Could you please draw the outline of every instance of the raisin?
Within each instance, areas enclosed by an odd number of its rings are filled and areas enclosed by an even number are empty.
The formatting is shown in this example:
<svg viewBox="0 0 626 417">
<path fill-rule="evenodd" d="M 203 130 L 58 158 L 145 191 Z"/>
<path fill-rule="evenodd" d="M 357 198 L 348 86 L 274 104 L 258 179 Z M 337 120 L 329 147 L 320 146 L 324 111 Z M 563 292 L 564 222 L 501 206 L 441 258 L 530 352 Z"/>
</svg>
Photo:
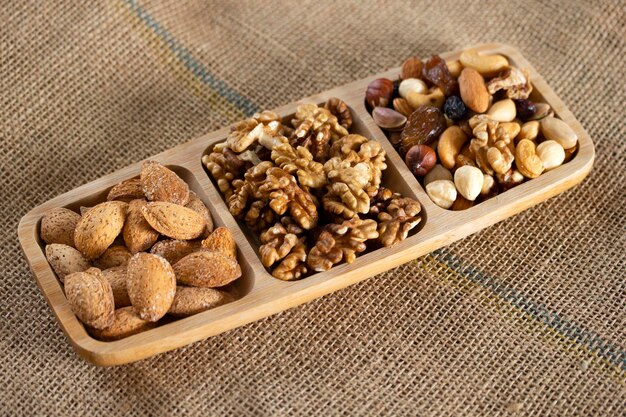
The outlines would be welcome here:
<svg viewBox="0 0 626 417">
<path fill-rule="evenodd" d="M 517 115 L 521 120 L 525 120 L 529 119 L 533 117 L 537 109 L 535 103 L 527 99 L 514 99 L 516 110 Z"/>
<path fill-rule="evenodd" d="M 439 108 L 425 105 L 419 107 L 410 115 L 406 124 L 401 134 L 401 138 L 400 151 L 404 156 L 413 145 L 422 144 L 430 145 L 436 140 L 447 127 L 447 123 L 444 114 Z"/>
<path fill-rule="evenodd" d="M 391 97 L 400 97 L 399 91 L 399 87 L 401 80 L 395 80 L 393 83 L 393 96 Z"/>
<path fill-rule="evenodd" d="M 458 93 L 458 82 L 453 78 L 448 69 L 446 62 L 438 55 L 434 55 L 430 59 L 426 61 L 422 69 L 422 77 L 426 80 L 440 88 L 444 92 L 445 96 L 450 96 Z"/>
<path fill-rule="evenodd" d="M 448 97 L 445 102 L 444 107 L 444 112 L 447 117 L 453 121 L 457 121 L 465 117 L 467 109 L 461 98 L 457 95 L 453 95 Z"/>
</svg>

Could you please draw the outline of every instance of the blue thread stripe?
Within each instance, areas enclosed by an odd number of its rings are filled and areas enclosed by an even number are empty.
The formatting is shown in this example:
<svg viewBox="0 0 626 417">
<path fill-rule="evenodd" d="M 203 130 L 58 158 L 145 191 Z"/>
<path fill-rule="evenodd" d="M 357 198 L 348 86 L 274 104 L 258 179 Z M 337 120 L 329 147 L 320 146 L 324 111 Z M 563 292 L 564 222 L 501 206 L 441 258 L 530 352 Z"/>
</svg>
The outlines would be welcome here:
<svg viewBox="0 0 626 417">
<path fill-rule="evenodd" d="M 196 60 L 188 49 L 184 47 L 174 38 L 172 34 L 155 21 L 147 11 L 134 0 L 125 0 L 126 3 L 139 19 L 147 25 L 168 47 L 193 75 L 228 101 L 234 106 L 243 111 L 248 117 L 257 111 L 257 107 L 247 98 L 229 86 L 224 82 L 211 75 L 207 70 L 200 62 Z"/>
<path fill-rule="evenodd" d="M 626 371 L 626 353 L 614 345 L 601 339 L 596 333 L 586 330 L 551 311 L 543 303 L 537 303 L 521 292 L 491 277 L 486 276 L 472 267 L 463 265 L 445 249 L 439 249 L 431 254 L 436 258 L 464 277 L 490 291 L 508 303 L 522 311 L 541 323 L 576 343 L 586 347 L 601 357 Z M 197 78 L 246 114 L 250 115 L 258 111 L 258 107 L 245 97 L 222 81 L 209 74 L 205 67 L 194 58 L 188 49 L 179 44 L 177 40 L 151 17 L 144 8 L 137 4 L 135 0 L 125 0 L 138 17 L 160 37 L 177 57 Z"/>
<path fill-rule="evenodd" d="M 544 304 L 536 302 L 518 290 L 492 277 L 486 276 L 472 267 L 464 265 L 447 250 L 439 249 L 431 254 L 440 260 L 456 272 L 495 294 L 507 302 L 558 333 L 594 352 L 601 357 L 626 371 L 626 352 L 609 342 L 603 340 L 595 333 L 581 327 L 547 308 Z"/>
</svg>

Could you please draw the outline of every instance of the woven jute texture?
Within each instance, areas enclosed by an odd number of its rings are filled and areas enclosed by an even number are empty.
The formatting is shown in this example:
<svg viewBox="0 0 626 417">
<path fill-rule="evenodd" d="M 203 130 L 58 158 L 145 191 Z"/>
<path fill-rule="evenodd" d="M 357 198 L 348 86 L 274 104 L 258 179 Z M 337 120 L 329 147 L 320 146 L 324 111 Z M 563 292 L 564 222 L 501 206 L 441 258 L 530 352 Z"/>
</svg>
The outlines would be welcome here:
<svg viewBox="0 0 626 417">
<path fill-rule="evenodd" d="M 3 0 L 0 9 L 0 238 L 0 415 L 408 415 L 412 416 L 497 415 L 620 415 L 626 410 L 626 163 L 625 91 L 626 21 L 623 1 L 428 2 L 330 1 L 267 2 L 135 1 L 92 2 L 78 1 L 31 2 Z M 486 41 L 514 44 L 531 61 L 595 140 L 597 156 L 591 176 L 574 189 L 446 248 L 319 300 L 178 350 L 125 366 L 104 369 L 86 363 L 73 352 L 37 287 L 18 246 L 16 231 L 19 218 L 32 207 L 65 191 L 243 117 L 256 109 L 269 108 L 399 65 L 407 55 L 423 56 Z"/>
</svg>

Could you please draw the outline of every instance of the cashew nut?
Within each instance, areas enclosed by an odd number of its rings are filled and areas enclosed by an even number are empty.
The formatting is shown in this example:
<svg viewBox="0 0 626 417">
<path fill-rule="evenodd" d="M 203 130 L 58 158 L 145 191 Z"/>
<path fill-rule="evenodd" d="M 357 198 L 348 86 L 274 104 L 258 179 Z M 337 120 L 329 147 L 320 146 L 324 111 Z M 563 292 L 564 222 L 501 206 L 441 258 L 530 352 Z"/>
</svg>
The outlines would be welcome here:
<svg viewBox="0 0 626 417">
<path fill-rule="evenodd" d="M 415 109 L 423 105 L 428 105 L 437 107 L 441 107 L 443 105 L 445 98 L 443 91 L 440 88 L 436 87 L 429 92 L 429 94 L 422 94 L 412 91 L 408 93 L 406 98 L 411 107 Z"/>
<path fill-rule="evenodd" d="M 448 169 L 453 169 L 456 162 L 456 158 L 459 154 L 463 146 L 467 141 L 468 139 L 466 135 L 460 127 L 454 125 L 447 128 L 441 135 L 438 142 L 437 151 L 442 165 Z"/>
<path fill-rule="evenodd" d="M 495 75 L 509 67 L 508 61 L 504 56 L 495 54 L 493 55 L 480 55 L 475 49 L 468 49 L 461 54 L 460 59 L 461 64 L 465 67 L 469 67 L 474 69 L 484 76 L 489 77 Z"/>
<path fill-rule="evenodd" d="M 544 168 L 542 161 L 536 153 L 535 143 L 527 139 L 522 139 L 517 145 L 515 155 L 515 159 L 517 167 L 521 174 L 528 178 L 536 178 L 543 172 Z"/>
</svg>

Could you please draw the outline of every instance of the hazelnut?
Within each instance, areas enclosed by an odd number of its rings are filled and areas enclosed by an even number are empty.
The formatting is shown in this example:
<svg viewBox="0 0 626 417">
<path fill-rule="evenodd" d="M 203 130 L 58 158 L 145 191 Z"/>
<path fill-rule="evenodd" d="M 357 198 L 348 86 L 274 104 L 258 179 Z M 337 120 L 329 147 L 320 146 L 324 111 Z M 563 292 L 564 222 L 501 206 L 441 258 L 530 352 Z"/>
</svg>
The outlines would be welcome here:
<svg viewBox="0 0 626 417">
<path fill-rule="evenodd" d="M 440 164 L 436 164 L 428 173 L 424 178 L 424 186 L 428 185 L 428 184 L 437 180 L 447 180 L 452 181 L 453 177 L 451 172 Z"/>
<path fill-rule="evenodd" d="M 415 78 L 409 78 L 403 80 L 399 85 L 398 92 L 402 98 L 407 98 L 408 94 L 412 92 L 419 94 L 427 94 L 428 88 L 425 82 L 419 79 Z"/>
<path fill-rule="evenodd" d="M 483 175 L 483 184 L 482 188 L 480 192 L 480 195 L 485 197 L 489 197 L 497 194 L 497 186 L 494 177 L 490 175 L 484 174 Z"/>
<path fill-rule="evenodd" d="M 457 198 L 450 208 L 451 210 L 455 211 L 459 211 L 464 210 L 470 208 L 474 205 L 474 202 L 466 199 L 461 195 L 457 195 Z"/>
<path fill-rule="evenodd" d="M 562 146 L 557 142 L 553 140 L 548 140 L 539 144 L 536 149 L 537 154 L 541 160 L 545 170 L 548 171 L 562 165 L 565 159 L 565 152 Z"/>
<path fill-rule="evenodd" d="M 416 57 L 411 57 L 406 59 L 402 65 L 401 70 L 400 79 L 405 80 L 411 78 L 421 78 L 422 68 L 423 64 L 422 64 L 421 60 Z"/>
<path fill-rule="evenodd" d="M 447 209 L 451 207 L 457 197 L 457 191 L 453 182 L 449 180 L 437 180 L 430 183 L 426 186 L 426 191 L 431 200 L 437 205 L 442 208 Z"/>
<path fill-rule="evenodd" d="M 379 107 L 387 107 L 389 104 L 393 95 L 394 89 L 394 84 L 391 80 L 384 78 L 380 78 L 371 82 L 368 86 L 366 92 L 366 101 L 368 105 L 372 108 Z"/>
<path fill-rule="evenodd" d="M 455 171 L 454 178 L 454 183 L 459 193 L 468 200 L 472 201 L 476 199 L 482 190 L 484 179 L 482 171 L 478 168 L 466 165 L 459 168 Z"/>
<path fill-rule="evenodd" d="M 401 130 L 404 126 L 407 120 L 405 116 L 398 112 L 392 109 L 385 107 L 375 107 L 372 112 L 372 117 L 377 125 L 383 129 L 392 130 Z"/>
<path fill-rule="evenodd" d="M 424 176 L 436 165 L 436 155 L 433 149 L 429 146 L 420 144 L 411 147 L 408 151 L 405 157 L 405 161 L 410 171 L 417 176 Z"/>
</svg>

